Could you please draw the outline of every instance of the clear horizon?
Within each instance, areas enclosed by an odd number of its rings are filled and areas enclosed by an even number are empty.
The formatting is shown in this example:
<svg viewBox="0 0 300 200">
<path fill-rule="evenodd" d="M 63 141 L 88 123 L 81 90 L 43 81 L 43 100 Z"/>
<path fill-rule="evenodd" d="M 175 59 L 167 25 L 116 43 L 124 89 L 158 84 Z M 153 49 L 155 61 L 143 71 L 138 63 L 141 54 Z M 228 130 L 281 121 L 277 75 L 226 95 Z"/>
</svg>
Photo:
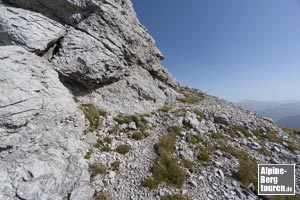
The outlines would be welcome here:
<svg viewBox="0 0 300 200">
<path fill-rule="evenodd" d="M 220 0 L 195 0 L 184 3 L 178 0 L 160 1 L 156 0 L 148 1 L 132 0 L 139 19 L 154 38 L 158 47 L 166 57 L 163 64 L 175 77 L 181 84 L 198 88 L 209 94 L 232 101 L 237 102 L 247 99 L 251 100 L 266 101 L 300 100 L 300 2 L 296 0 L 288 0 L 284 1 L 278 0 L 247 0 L 243 1 L 235 0 L 224 1 Z"/>
</svg>

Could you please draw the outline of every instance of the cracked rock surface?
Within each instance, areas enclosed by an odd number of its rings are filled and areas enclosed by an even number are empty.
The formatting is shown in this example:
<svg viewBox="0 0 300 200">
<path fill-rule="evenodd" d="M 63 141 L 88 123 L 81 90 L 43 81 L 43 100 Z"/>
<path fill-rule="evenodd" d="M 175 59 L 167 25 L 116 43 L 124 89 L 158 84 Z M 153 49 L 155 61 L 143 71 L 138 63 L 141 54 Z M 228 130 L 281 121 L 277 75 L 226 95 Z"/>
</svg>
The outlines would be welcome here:
<svg viewBox="0 0 300 200">
<path fill-rule="evenodd" d="M 56 42 L 59 38 L 63 36 L 65 32 L 64 26 L 48 18 L 41 14 L 18 8 L 11 7 L 0 4 L 0 39 L 0 45 L 19 45 L 25 47 L 28 51 L 33 52 L 39 54 L 43 52 L 49 46 Z"/>
<path fill-rule="evenodd" d="M 0 200 L 92 200 L 107 199 L 120 200 L 161 199 L 169 195 L 180 195 L 181 199 L 201 200 L 212 199 L 234 199 L 251 200 L 260 199 L 256 191 L 256 163 L 296 163 L 296 199 L 299 198 L 300 131 L 280 128 L 270 120 L 260 117 L 229 102 L 207 95 L 199 90 L 180 86 L 159 61 L 165 58 L 156 47 L 155 42 L 138 20 L 130 0 L 0 0 Z M 244 179 L 245 171 L 250 175 Z"/>
<path fill-rule="evenodd" d="M 7 46 L 5 47 L 0 47 L 0 79 L 1 83 L 0 88 L 0 135 L 0 145 L 1 149 L 0 154 L 0 172 L 1 176 L 0 185 L 0 199 L 62 199 L 70 193 L 85 189 L 85 195 L 82 199 L 90 199 L 93 194 L 93 189 L 88 186 L 89 180 L 88 166 L 86 162 L 83 158 L 83 153 L 86 147 L 84 143 L 79 140 L 80 136 L 85 127 L 84 116 L 78 109 L 67 89 L 60 83 L 57 73 L 53 70 L 51 64 L 45 60 L 19 47 L 13 46 Z"/>
</svg>

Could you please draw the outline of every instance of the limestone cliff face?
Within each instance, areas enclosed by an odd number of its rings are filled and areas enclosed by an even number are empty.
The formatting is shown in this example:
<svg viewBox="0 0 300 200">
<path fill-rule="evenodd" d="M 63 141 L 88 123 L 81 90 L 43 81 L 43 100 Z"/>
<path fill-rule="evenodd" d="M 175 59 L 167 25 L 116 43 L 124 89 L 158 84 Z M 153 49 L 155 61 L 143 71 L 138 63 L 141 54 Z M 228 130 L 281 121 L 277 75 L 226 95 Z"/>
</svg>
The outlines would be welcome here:
<svg viewBox="0 0 300 200">
<path fill-rule="evenodd" d="M 52 63 L 53 69 L 59 72 L 61 78 L 74 94 L 83 98 L 86 102 L 91 101 L 98 102 L 99 106 L 114 111 L 126 113 L 151 111 L 160 107 L 167 101 L 174 98 L 175 92 L 165 91 L 169 88 L 175 88 L 179 85 L 175 80 L 159 62 L 164 58 L 156 47 L 153 39 L 139 22 L 133 9 L 131 2 L 127 0 L 123 1 L 76 1 L 60 0 L 52 1 L 40 0 L 36 1 L 8 0 L 1 4 L 1 19 L 0 23 L 1 33 L 1 45 L 18 45 L 33 53 L 37 54 L 47 59 Z M 145 84 L 140 85 L 143 81 Z"/>
<path fill-rule="evenodd" d="M 87 163 L 83 157 L 89 147 L 80 138 L 87 126 L 83 114 L 73 99 L 74 94 L 82 103 L 92 103 L 112 113 L 146 113 L 159 108 L 168 102 L 175 100 L 178 95 L 174 90 L 178 85 L 176 81 L 159 62 L 164 58 L 156 47 L 153 39 L 139 22 L 129 0 L 95 0 L 8 0 L 0 2 L 0 94 L 0 152 L 1 156 L 0 165 L 0 199 L 61 199 L 66 198 L 82 200 L 93 197 L 94 191 L 89 185 L 90 178 Z"/>
<path fill-rule="evenodd" d="M 157 199 L 163 196 L 174 194 L 183 195 L 191 199 L 258 199 L 254 185 L 257 177 L 255 173 L 256 163 L 300 163 L 299 148 L 300 141 L 299 132 L 291 130 L 284 130 L 277 126 L 273 122 L 225 101 L 205 94 L 198 90 L 182 87 L 177 82 L 160 63 L 163 57 L 152 38 L 138 20 L 134 11 L 130 0 L 0 0 L 0 200 L 64 200 L 116 199 L 124 200 Z M 299 167 L 297 167 L 296 191 L 299 195 Z M 158 148 L 160 144 L 163 149 L 167 157 L 163 159 Z M 249 172 L 244 179 L 245 166 Z"/>
</svg>

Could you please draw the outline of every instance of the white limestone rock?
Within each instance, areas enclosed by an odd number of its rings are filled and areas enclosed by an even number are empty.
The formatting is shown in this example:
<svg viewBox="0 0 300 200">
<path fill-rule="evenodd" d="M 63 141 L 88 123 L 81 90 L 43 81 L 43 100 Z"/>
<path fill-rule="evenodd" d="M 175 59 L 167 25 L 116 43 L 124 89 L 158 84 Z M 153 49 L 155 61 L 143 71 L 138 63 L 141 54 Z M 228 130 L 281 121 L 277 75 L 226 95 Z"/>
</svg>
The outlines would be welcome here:
<svg viewBox="0 0 300 200">
<path fill-rule="evenodd" d="M 11 7 L 0 4 L 0 41 L 0 45 L 18 45 L 22 46 L 31 52 L 39 54 L 46 50 L 50 46 L 58 40 L 64 35 L 65 31 L 64 26 L 60 24 L 55 21 L 48 18 L 39 13 L 33 12 L 19 8 Z"/>
<path fill-rule="evenodd" d="M 7 46 L 5 47 L 0 47 L 0 92 L 0 146 L 5 148 L 1 148 L 0 155 L 0 166 L 2 177 L 0 182 L 3 182 L 0 187 L 0 197 L 5 197 L 7 199 L 15 199 L 16 193 L 20 198 L 27 199 L 62 199 L 74 190 L 82 188 L 88 188 L 89 179 L 89 175 L 86 161 L 83 158 L 83 154 L 87 147 L 86 144 L 80 141 L 80 136 L 85 128 L 85 124 L 83 115 L 74 102 L 71 95 L 58 79 L 58 75 L 52 68 L 51 64 L 45 60 L 34 55 L 19 47 L 13 46 Z"/>
</svg>

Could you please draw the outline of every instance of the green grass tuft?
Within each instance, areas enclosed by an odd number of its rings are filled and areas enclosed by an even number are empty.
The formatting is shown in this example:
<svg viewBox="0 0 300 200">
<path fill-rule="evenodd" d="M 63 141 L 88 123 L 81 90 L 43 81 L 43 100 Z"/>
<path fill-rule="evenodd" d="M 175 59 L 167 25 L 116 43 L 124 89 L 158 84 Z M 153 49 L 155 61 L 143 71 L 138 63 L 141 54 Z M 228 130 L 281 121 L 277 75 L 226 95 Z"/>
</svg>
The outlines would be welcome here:
<svg viewBox="0 0 300 200">
<path fill-rule="evenodd" d="M 95 194 L 94 199 L 97 200 L 111 200 L 110 196 L 108 195 L 110 194 L 104 193 L 97 193 L 99 194 Z"/>
<path fill-rule="evenodd" d="M 104 165 L 100 164 L 99 164 L 93 163 L 95 164 L 89 164 L 89 169 L 91 173 L 91 177 L 94 177 L 98 175 L 98 174 L 102 174 L 106 173 L 106 167 Z"/>
<path fill-rule="evenodd" d="M 118 171 L 119 170 L 120 162 L 121 161 L 113 161 L 115 162 L 111 163 L 112 170 L 114 171 Z"/>
<path fill-rule="evenodd" d="M 159 111 L 164 112 L 169 112 L 171 108 L 167 105 L 165 105 L 159 109 Z"/>
<path fill-rule="evenodd" d="M 147 132 L 138 131 L 140 132 L 136 132 L 132 134 L 132 138 L 135 140 L 142 140 L 148 137 L 149 135 L 149 133 Z"/>
<path fill-rule="evenodd" d="M 192 161 L 188 160 L 183 160 L 182 162 L 183 166 L 187 169 L 192 173 L 194 172 L 194 163 Z"/>
<path fill-rule="evenodd" d="M 175 146 L 176 136 L 181 132 L 181 128 L 177 126 L 174 126 L 169 129 L 169 134 L 162 137 L 158 143 L 153 146 L 158 156 L 152 169 L 152 176 L 144 180 L 143 185 L 150 188 L 150 189 L 154 189 L 158 187 L 161 182 L 165 182 L 169 185 L 179 188 L 181 188 L 185 182 L 186 176 L 185 172 L 179 165 L 177 159 L 172 155 L 175 151 Z"/>
<path fill-rule="evenodd" d="M 200 103 L 203 99 L 204 98 L 204 94 L 198 90 L 194 89 L 191 89 L 187 87 L 182 87 L 177 90 L 177 92 L 178 92 L 184 95 L 184 97 L 179 99 L 177 99 L 183 103 L 192 104 L 196 104 Z"/>
<path fill-rule="evenodd" d="M 132 115 L 128 116 L 122 115 L 119 115 L 113 119 L 118 122 L 119 125 L 124 124 L 130 124 L 131 122 L 135 122 L 135 123 L 137 127 L 138 128 L 143 131 L 147 129 L 147 126 L 148 122 L 143 115 Z"/>
<path fill-rule="evenodd" d="M 126 144 L 122 144 L 120 145 L 116 148 L 116 152 L 117 152 L 124 155 L 125 154 L 126 154 L 130 151 L 131 147 L 130 145 Z"/>
<path fill-rule="evenodd" d="M 90 159 L 92 154 L 92 153 L 93 152 L 90 151 L 86 152 L 86 153 L 84 157 L 86 159 Z"/>
<path fill-rule="evenodd" d="M 91 132 L 96 130 L 100 128 L 101 124 L 101 122 L 100 117 L 103 116 L 103 118 L 106 114 L 106 112 L 105 111 L 98 108 L 95 105 L 91 104 L 82 104 L 80 107 L 84 114 L 86 119 L 89 121 L 89 126 L 87 130 L 84 132 Z"/>
</svg>

